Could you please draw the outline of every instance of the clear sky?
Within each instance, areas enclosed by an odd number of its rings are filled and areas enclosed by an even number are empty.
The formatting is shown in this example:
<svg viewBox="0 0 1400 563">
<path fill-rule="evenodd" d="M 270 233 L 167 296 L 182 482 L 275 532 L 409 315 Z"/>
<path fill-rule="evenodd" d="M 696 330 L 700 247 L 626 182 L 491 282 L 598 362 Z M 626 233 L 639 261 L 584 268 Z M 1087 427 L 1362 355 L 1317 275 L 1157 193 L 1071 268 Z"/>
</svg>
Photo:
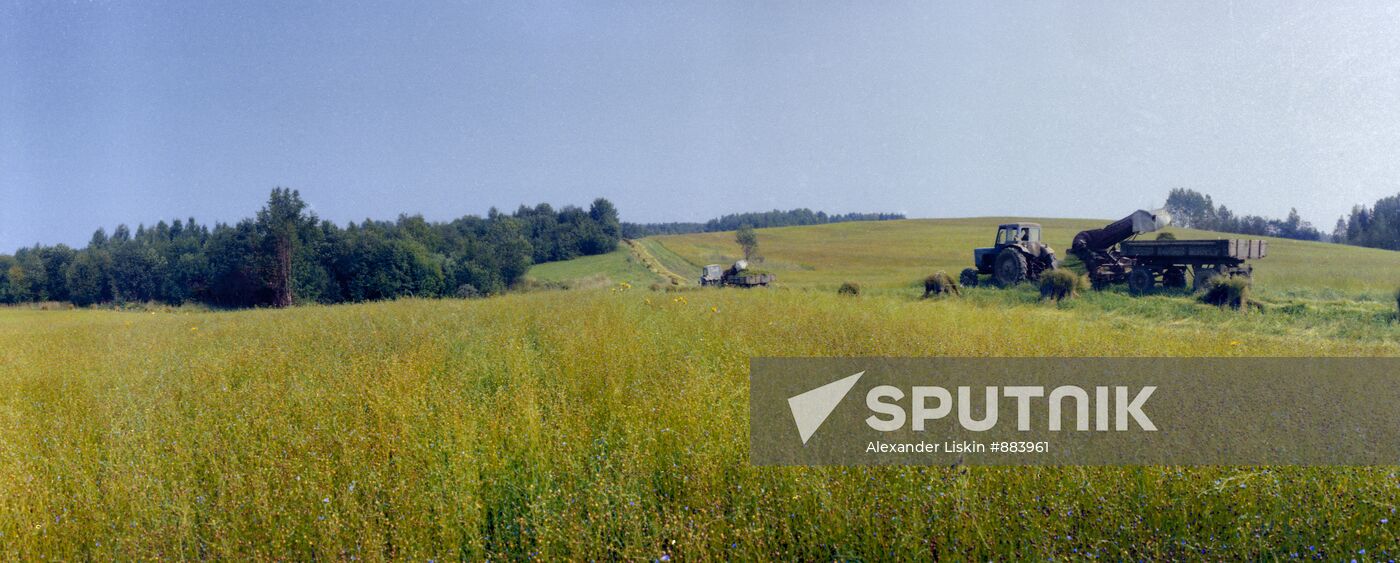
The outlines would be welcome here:
<svg viewBox="0 0 1400 563">
<path fill-rule="evenodd" d="M 896 211 L 919 217 L 1003 215 L 1119 218 L 1137 208 L 1161 203 L 1170 187 L 1193 187 L 1242 212 L 1281 216 L 1293 205 L 1325 231 L 1351 206 L 1400 192 L 1400 11 L 1394 3 L 1287 5 L 1283 3 L 974 2 L 956 3 L 819 2 L 501 3 L 395 2 L 65 2 L 0 0 L 0 251 L 38 242 L 83 244 L 95 228 L 193 216 L 208 223 L 251 216 L 276 185 L 297 188 L 320 216 L 340 222 L 417 212 L 436 220 L 539 202 L 585 204 L 598 195 L 612 199 L 629 221 L 703 220 L 727 212 L 803 206 L 830 211 Z"/>
</svg>

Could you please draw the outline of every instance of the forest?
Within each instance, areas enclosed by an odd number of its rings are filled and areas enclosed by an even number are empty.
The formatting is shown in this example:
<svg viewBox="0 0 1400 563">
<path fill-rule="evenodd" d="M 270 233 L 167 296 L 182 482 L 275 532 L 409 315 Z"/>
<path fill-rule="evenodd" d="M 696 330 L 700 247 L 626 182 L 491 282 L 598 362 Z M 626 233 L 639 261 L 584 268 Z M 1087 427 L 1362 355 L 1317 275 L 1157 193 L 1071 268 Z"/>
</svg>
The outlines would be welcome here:
<svg viewBox="0 0 1400 563">
<path fill-rule="evenodd" d="M 647 236 L 683 234 L 706 232 L 734 231 L 742 227 L 761 228 L 814 225 L 840 222 L 859 221 L 898 220 L 907 218 L 902 214 L 894 213 L 860 213 L 830 214 L 805 208 L 800 208 L 785 211 L 776 209 L 768 212 L 753 212 L 729 214 L 702 223 L 694 222 L 650 223 L 645 224 L 631 223 L 623 223 L 623 237 L 628 238 L 639 238 Z"/>
<path fill-rule="evenodd" d="M 1292 239 L 1322 241 L 1400 251 L 1400 194 L 1379 199 L 1373 206 L 1356 205 L 1348 216 L 1339 218 L 1331 234 L 1326 234 L 1301 218 L 1296 209 L 1292 209 L 1286 219 L 1272 219 L 1259 216 L 1236 214 L 1224 205 L 1216 205 L 1210 196 L 1188 189 L 1178 188 L 1170 191 L 1165 207 L 1171 213 L 1176 224 L 1183 227 L 1251 235 L 1273 236 Z"/>
<path fill-rule="evenodd" d="M 76 249 L 63 245 L 24 247 L 11 256 L 0 255 L 0 303 L 67 301 L 79 306 L 107 303 L 157 302 L 175 305 L 192 302 L 227 308 L 366 301 L 407 296 L 479 296 L 502 292 L 519 282 L 532 264 L 606 253 L 616 249 L 622 233 L 617 211 L 609 200 L 598 198 L 586 209 L 566 205 L 557 211 L 547 204 L 521 208 L 508 216 L 492 209 L 486 217 L 466 216 L 447 222 L 429 222 L 419 215 L 401 215 L 395 221 L 367 220 L 342 227 L 311 214 L 297 191 L 277 188 L 257 215 L 231 224 L 206 225 L 191 218 L 135 228 L 119 225 L 110 233 L 98 228 L 85 247 Z"/>
</svg>

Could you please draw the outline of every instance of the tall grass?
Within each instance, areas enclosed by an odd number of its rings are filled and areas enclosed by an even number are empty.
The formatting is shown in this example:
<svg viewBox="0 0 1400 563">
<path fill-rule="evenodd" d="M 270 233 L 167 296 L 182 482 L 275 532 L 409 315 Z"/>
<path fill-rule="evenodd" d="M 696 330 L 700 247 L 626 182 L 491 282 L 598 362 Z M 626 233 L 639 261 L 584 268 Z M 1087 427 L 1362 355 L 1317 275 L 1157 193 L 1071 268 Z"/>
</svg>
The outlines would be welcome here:
<svg viewBox="0 0 1400 563">
<path fill-rule="evenodd" d="M 1033 288 L 1026 303 L 988 307 L 967 299 L 938 302 L 882 297 L 851 301 L 828 291 L 548 292 L 466 301 L 417 301 L 222 313 L 0 310 L 0 560 L 260 559 L 711 559 L 1149 559 L 1259 559 L 1316 554 L 1323 559 L 1394 558 L 1400 489 L 1395 468 L 923 468 L 758 468 L 747 462 L 747 361 L 757 355 L 1064 356 L 1397 355 L 1397 343 L 1320 338 L 1305 331 L 1263 335 L 1225 326 L 1166 326 L 1036 307 Z"/>
</svg>

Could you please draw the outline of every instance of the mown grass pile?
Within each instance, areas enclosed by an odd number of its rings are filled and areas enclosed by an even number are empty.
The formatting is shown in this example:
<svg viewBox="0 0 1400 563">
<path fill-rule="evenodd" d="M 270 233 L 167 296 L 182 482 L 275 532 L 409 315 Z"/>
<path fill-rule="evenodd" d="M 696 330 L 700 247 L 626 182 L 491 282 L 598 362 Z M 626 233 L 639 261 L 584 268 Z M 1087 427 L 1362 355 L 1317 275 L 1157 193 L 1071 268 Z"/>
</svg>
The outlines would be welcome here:
<svg viewBox="0 0 1400 563">
<path fill-rule="evenodd" d="M 1199 298 L 1202 302 L 1220 307 L 1229 307 L 1235 309 L 1246 309 L 1250 304 L 1250 291 L 1251 283 L 1248 278 L 1241 276 L 1216 276 L 1206 283 Z"/>
<path fill-rule="evenodd" d="M 930 275 L 924 279 L 924 292 L 923 297 L 927 298 L 931 297 L 949 295 L 961 295 L 959 284 L 954 280 L 944 271 L 939 270 Z"/>
<path fill-rule="evenodd" d="M 1397 355 L 1397 343 L 1320 338 L 1310 333 L 1259 335 L 1226 326 L 1135 324 L 1024 304 L 978 305 L 968 300 L 844 299 L 830 291 L 698 291 L 686 295 L 598 290 L 535 293 L 466 301 L 418 301 L 225 313 L 0 310 L 0 560 L 263 559 L 733 559 L 1169 559 L 1257 559 L 1294 554 L 1325 559 L 1397 557 L 1397 468 L 921 468 L 757 468 L 747 463 L 747 362 L 761 355 L 1025 356 Z"/>
<path fill-rule="evenodd" d="M 1087 280 L 1081 275 L 1067 269 L 1057 269 L 1046 272 L 1041 276 L 1039 288 L 1041 299 L 1045 300 L 1062 301 L 1077 296 L 1078 292 L 1088 287 Z"/>
</svg>

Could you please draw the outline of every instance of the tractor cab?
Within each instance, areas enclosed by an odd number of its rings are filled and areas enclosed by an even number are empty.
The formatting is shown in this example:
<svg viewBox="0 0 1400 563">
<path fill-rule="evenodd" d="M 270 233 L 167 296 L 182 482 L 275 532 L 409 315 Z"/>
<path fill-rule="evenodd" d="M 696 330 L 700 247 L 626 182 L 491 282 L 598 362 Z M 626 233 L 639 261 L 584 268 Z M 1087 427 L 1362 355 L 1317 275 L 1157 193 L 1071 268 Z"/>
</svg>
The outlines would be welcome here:
<svg viewBox="0 0 1400 563">
<path fill-rule="evenodd" d="M 1009 244 L 1030 242 L 1039 243 L 1041 236 L 1041 225 L 1033 223 L 1011 223 L 1000 225 L 999 227 L 996 240 L 996 247 L 999 248 Z"/>
<path fill-rule="evenodd" d="M 1041 226 L 1036 223 L 1010 223 L 999 225 L 993 247 L 981 248 L 974 249 L 974 264 L 977 271 L 982 274 L 992 274 L 995 260 L 1002 250 L 1010 246 L 1018 246 L 1022 248 L 1033 247 L 1039 248 L 1041 239 Z"/>
</svg>

